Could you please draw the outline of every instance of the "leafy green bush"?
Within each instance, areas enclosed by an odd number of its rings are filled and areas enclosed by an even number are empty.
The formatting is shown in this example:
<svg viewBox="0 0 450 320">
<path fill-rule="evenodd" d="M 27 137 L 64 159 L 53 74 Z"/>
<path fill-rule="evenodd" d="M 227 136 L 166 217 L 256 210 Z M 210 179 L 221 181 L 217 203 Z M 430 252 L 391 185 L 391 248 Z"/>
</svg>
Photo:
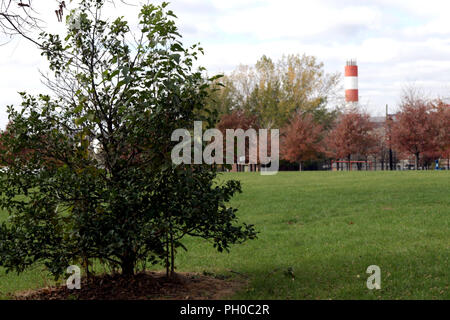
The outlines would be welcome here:
<svg viewBox="0 0 450 320">
<path fill-rule="evenodd" d="M 174 271 L 174 257 L 185 234 L 211 240 L 219 251 L 256 236 L 253 226 L 237 224 L 236 210 L 225 205 L 240 188 L 239 181 L 230 181 L 223 185 L 215 185 L 216 170 L 210 166 L 173 165 L 171 159 L 171 134 L 176 129 L 190 127 L 201 112 L 212 79 L 202 77 L 202 69 L 193 72 L 193 64 L 202 49 L 196 45 L 186 49 L 181 42 L 172 12 L 166 9 L 167 3 L 161 6 L 145 5 L 139 15 L 140 36 L 133 35 L 126 21 L 120 18 L 110 22 L 100 19 L 104 1 L 82 0 L 78 10 L 72 11 L 69 17 L 67 36 L 63 41 L 58 35 L 42 33 L 42 54 L 47 57 L 54 75 L 47 81 L 55 95 L 34 97 L 24 93 L 21 111 L 8 107 L 10 126 L 0 139 L 0 163 L 8 163 L 8 169 L 0 180 L 1 191 L 0 206 L 10 213 L 9 220 L 0 226 L 0 265 L 19 272 L 40 261 L 57 277 L 71 264 L 82 264 L 87 272 L 94 259 L 127 275 L 133 274 L 138 266 L 164 262 L 168 271 Z"/>
</svg>

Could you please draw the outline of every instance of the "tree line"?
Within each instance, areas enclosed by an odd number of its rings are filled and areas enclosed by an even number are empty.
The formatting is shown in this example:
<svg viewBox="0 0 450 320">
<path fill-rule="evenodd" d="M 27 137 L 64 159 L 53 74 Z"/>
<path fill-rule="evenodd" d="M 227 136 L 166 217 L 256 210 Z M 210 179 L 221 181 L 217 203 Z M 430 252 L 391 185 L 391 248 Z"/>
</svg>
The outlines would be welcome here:
<svg viewBox="0 0 450 320">
<path fill-rule="evenodd" d="M 447 167 L 450 156 L 450 106 L 439 99 L 427 99 L 415 88 L 405 88 L 401 101 L 399 111 L 394 115 L 387 115 L 384 121 L 376 122 L 360 107 L 346 107 L 337 94 L 341 89 L 339 82 L 340 74 L 326 74 L 323 69 L 323 64 L 318 62 L 314 56 L 286 55 L 276 62 L 264 55 L 254 66 L 240 66 L 229 75 L 224 77 L 213 89 L 208 107 L 218 118 L 217 129 L 240 129 L 278 128 L 281 132 L 280 155 L 285 161 L 296 164 L 301 169 L 305 162 L 323 162 L 331 166 L 331 161 L 337 161 L 336 166 L 339 171 L 341 161 L 347 164 L 345 168 L 350 169 L 350 161 L 359 161 L 358 167 L 361 168 L 363 162 L 381 163 L 381 169 L 394 169 L 399 159 L 414 159 L 416 169 L 420 167 L 428 168 L 434 160 L 447 159 Z"/>
</svg>

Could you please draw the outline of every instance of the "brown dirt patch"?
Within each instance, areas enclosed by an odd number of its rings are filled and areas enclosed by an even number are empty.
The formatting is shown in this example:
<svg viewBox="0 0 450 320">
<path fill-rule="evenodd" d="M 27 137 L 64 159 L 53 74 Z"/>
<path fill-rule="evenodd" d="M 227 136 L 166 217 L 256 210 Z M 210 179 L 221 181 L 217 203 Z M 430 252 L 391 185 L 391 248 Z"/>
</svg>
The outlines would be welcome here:
<svg viewBox="0 0 450 320">
<path fill-rule="evenodd" d="M 92 277 L 88 282 L 86 278 L 82 279 L 80 290 L 69 290 L 66 286 L 54 287 L 48 287 L 36 290 L 31 290 L 17 293 L 11 298 L 19 300 L 209 300 L 207 299 L 218 300 L 229 297 L 248 283 L 242 279 L 222 279 L 225 277 L 215 277 L 191 273 L 179 273 L 172 279 L 165 278 L 165 273 L 151 272 L 147 272 L 138 274 L 131 278 L 125 278 L 120 275 L 105 275 Z"/>
</svg>

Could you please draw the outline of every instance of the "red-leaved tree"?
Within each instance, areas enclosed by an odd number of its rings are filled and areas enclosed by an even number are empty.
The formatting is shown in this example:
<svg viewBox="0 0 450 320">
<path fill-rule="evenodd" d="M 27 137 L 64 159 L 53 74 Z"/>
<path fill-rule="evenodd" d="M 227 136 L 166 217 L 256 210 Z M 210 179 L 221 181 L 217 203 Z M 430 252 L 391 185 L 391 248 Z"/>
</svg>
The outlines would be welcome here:
<svg viewBox="0 0 450 320">
<path fill-rule="evenodd" d="M 370 120 L 370 116 L 367 114 L 356 109 L 354 109 L 345 113 L 340 116 L 336 125 L 329 133 L 326 139 L 327 155 L 336 160 L 343 159 L 351 161 L 352 155 L 358 156 L 362 156 L 367 160 L 368 155 L 372 154 L 376 143 L 376 138 L 373 134 L 374 127 Z M 348 169 L 350 168 L 350 164 L 347 165 Z"/>
<path fill-rule="evenodd" d="M 432 112 L 432 105 L 424 99 L 418 96 L 403 97 L 400 111 L 396 116 L 396 120 L 392 126 L 392 141 L 398 151 L 415 156 L 415 166 L 417 171 L 419 167 L 421 157 L 426 155 L 431 156 L 436 156 L 435 152 L 438 148 L 437 141 L 438 143 L 439 129 L 436 123 L 435 117 Z"/>
<path fill-rule="evenodd" d="M 312 115 L 296 113 L 292 118 L 287 126 L 283 130 L 283 138 L 281 146 L 281 154 L 284 159 L 292 162 L 299 163 L 299 169 L 302 170 L 302 162 L 317 159 L 320 153 L 324 152 L 324 149 L 322 145 L 322 134 L 323 130 L 322 126 L 316 123 Z"/>
<path fill-rule="evenodd" d="M 438 130 L 438 135 L 436 141 L 438 149 L 437 152 L 442 159 L 447 159 L 447 167 L 450 167 L 450 105 L 443 102 L 439 100 L 435 105 L 433 114 L 434 118 L 434 123 Z"/>
<path fill-rule="evenodd" d="M 219 122 L 216 127 L 222 132 L 223 136 L 223 147 L 226 155 L 226 130 L 234 130 L 241 129 L 245 131 L 252 129 L 256 130 L 258 133 L 259 127 L 258 117 L 255 115 L 251 115 L 241 110 L 235 110 L 230 114 L 226 114 L 222 116 Z M 245 145 L 245 153 L 248 160 L 249 157 L 249 142 L 246 138 Z M 234 163 L 238 162 L 236 149 L 234 155 Z"/>
</svg>

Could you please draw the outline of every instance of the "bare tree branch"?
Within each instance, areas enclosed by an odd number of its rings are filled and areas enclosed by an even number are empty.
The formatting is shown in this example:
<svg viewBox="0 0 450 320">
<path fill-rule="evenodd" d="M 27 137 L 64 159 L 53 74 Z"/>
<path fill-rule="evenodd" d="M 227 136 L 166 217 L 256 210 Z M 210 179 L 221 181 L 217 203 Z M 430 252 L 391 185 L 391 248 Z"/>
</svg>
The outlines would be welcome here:
<svg viewBox="0 0 450 320">
<path fill-rule="evenodd" d="M 41 45 L 29 35 L 33 30 L 40 30 L 44 27 L 45 21 L 39 18 L 40 13 L 36 11 L 33 5 L 36 2 L 32 0 L 0 0 L 0 35 L 5 35 L 11 38 L 17 35 L 21 36 L 39 46 Z M 62 0 L 53 0 L 57 9 L 55 11 L 59 22 L 62 22 L 63 15 L 66 8 L 66 3 Z"/>
</svg>

